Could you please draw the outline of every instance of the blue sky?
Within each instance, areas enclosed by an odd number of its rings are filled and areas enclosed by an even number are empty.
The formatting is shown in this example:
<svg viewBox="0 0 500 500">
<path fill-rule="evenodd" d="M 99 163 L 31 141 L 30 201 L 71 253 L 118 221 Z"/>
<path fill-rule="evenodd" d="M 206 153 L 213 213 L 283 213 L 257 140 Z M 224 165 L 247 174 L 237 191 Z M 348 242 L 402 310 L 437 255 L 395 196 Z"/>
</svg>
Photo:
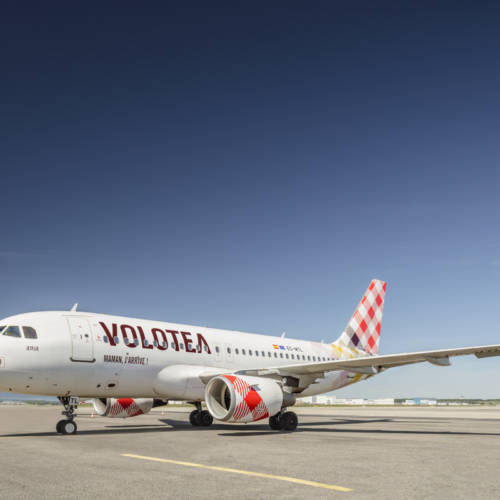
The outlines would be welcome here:
<svg viewBox="0 0 500 500">
<path fill-rule="evenodd" d="M 88 310 L 258 332 L 317 340 L 334 340 L 343 329 L 371 278 L 388 281 L 381 345 L 381 353 L 500 343 L 499 128 L 500 124 L 498 4 L 432 2 L 413 6 L 394 3 L 277 2 L 248 4 L 235 2 L 187 3 L 181 8 L 167 2 L 98 7 L 82 3 L 4 6 L 0 39 L 4 47 L 0 129 L 0 164 L 2 176 L 0 317 L 31 310 L 70 308 L 75 301 Z M 461 359 L 446 369 L 423 365 L 392 370 L 368 382 L 339 391 L 338 395 L 377 397 L 391 396 L 498 397 L 499 359 Z"/>
</svg>

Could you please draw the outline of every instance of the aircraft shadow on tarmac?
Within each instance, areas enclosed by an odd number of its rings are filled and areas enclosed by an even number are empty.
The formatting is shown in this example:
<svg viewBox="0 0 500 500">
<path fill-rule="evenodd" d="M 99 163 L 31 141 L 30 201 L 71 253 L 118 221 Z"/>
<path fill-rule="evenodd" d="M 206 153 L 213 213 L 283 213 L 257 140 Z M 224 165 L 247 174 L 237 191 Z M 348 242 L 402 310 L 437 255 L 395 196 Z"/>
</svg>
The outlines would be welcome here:
<svg viewBox="0 0 500 500">
<path fill-rule="evenodd" d="M 354 428 L 340 428 L 335 426 L 342 425 L 364 424 L 385 423 L 410 423 L 414 425 L 415 421 L 408 422 L 408 421 L 391 418 L 369 419 L 335 419 L 318 422 L 307 422 L 298 426 L 294 432 L 314 432 L 337 433 L 371 434 L 398 434 L 419 435 L 482 436 L 500 436 L 500 433 L 483 432 L 428 430 L 394 429 L 384 429 L 372 428 L 368 429 Z M 233 432 L 221 435 L 233 437 L 259 435 L 267 435 L 271 432 L 262 431 L 262 427 L 258 432 L 241 432 Z M 275 432 L 272 434 L 283 434 L 283 432 Z M 426 421 L 422 423 L 430 423 Z"/>
<path fill-rule="evenodd" d="M 97 435 L 134 434 L 158 432 L 210 432 L 217 431 L 220 436 L 238 437 L 259 436 L 278 436 L 291 433 L 313 432 L 336 433 L 372 434 L 391 434 L 459 436 L 500 436 L 500 432 L 496 433 L 437 430 L 424 430 L 364 428 L 343 428 L 339 426 L 348 425 L 386 423 L 410 423 L 403 420 L 390 418 L 366 419 L 333 418 L 320 421 L 310 421 L 301 425 L 293 432 L 279 431 L 273 431 L 261 424 L 247 424 L 240 427 L 233 424 L 215 423 L 209 427 L 201 427 L 193 428 L 190 423 L 184 420 L 164 419 L 159 419 L 160 424 L 105 425 L 104 428 L 79 430 L 77 435 Z M 0 438 L 17 437 L 53 437 L 58 435 L 54 432 L 34 432 L 32 433 L 2 434 Z M 410 422 L 415 425 L 415 421 Z"/>
</svg>

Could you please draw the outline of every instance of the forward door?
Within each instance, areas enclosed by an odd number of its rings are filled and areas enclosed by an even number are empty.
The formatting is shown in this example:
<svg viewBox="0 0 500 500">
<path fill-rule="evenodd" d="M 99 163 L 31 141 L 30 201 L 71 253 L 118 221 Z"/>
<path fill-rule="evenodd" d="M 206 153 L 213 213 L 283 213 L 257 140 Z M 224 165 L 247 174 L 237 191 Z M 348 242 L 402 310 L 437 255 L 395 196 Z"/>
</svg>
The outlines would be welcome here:
<svg viewBox="0 0 500 500">
<path fill-rule="evenodd" d="M 93 338 L 88 320 L 84 317 L 70 316 L 67 319 L 70 331 L 72 346 L 72 353 L 71 360 L 75 362 L 95 362 L 94 351 Z"/>
</svg>

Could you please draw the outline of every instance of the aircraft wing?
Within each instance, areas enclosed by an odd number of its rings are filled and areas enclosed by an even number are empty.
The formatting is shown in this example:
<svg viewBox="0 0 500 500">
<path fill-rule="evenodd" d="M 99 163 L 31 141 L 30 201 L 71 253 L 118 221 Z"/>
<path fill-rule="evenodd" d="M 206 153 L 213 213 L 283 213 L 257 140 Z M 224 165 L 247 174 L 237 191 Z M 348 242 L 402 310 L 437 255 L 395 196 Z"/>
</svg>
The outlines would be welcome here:
<svg viewBox="0 0 500 500">
<path fill-rule="evenodd" d="M 237 374 L 261 376 L 280 375 L 284 376 L 303 375 L 313 375 L 333 371 L 345 370 L 356 373 L 369 374 L 375 374 L 383 369 L 417 363 L 426 362 L 441 366 L 450 366 L 450 357 L 474 354 L 478 358 L 500 356 L 500 345 L 458 348 L 454 349 L 436 350 L 408 353 L 381 355 L 372 355 L 348 359 L 341 359 L 333 361 L 302 364 L 297 364 L 259 369 L 237 371 Z"/>
</svg>

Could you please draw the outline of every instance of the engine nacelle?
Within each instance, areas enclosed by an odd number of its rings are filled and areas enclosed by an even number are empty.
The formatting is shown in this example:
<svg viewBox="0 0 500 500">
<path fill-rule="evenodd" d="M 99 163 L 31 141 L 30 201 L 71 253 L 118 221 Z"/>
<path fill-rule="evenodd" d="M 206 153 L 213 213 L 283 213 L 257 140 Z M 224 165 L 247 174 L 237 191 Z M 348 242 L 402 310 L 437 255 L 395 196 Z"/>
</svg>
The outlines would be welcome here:
<svg viewBox="0 0 500 500">
<path fill-rule="evenodd" d="M 280 411 L 283 405 L 284 395 L 281 387 L 275 380 L 258 377 L 228 375 L 218 375 L 209 381 L 205 390 L 205 401 L 210 414 L 215 418 L 219 420 L 242 423 L 255 421 L 275 415 Z"/>
<path fill-rule="evenodd" d="M 109 398 L 105 399 L 94 399 L 92 400 L 95 411 L 98 415 L 113 418 L 127 418 L 149 413 L 153 407 L 159 406 L 165 404 L 165 402 L 153 399 L 147 399 L 143 398 L 139 399 L 127 398 L 121 398 L 117 399 L 113 398 Z"/>
</svg>

